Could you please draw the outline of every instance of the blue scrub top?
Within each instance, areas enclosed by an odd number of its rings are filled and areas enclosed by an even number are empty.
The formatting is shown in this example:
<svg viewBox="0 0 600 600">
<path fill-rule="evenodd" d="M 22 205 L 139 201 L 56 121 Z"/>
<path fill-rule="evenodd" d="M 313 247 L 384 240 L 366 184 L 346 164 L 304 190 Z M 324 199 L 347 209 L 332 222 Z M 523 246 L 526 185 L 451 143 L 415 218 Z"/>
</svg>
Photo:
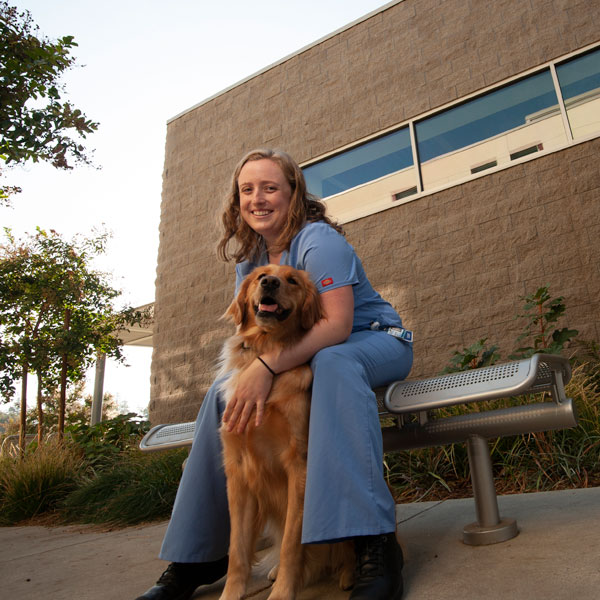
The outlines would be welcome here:
<svg viewBox="0 0 600 600">
<path fill-rule="evenodd" d="M 340 233 L 324 222 L 312 222 L 306 224 L 292 240 L 289 251 L 284 251 L 280 261 L 280 265 L 288 265 L 300 270 L 306 270 L 320 293 L 348 285 L 352 286 L 354 298 L 354 313 L 353 332 L 369 329 L 372 322 L 376 321 L 383 327 L 391 326 L 402 327 L 401 319 L 392 306 L 373 289 L 365 273 L 361 262 L 353 248 Z M 236 295 L 242 281 L 254 268 L 268 264 L 267 254 L 265 251 L 257 262 L 244 261 L 236 265 Z"/>
</svg>

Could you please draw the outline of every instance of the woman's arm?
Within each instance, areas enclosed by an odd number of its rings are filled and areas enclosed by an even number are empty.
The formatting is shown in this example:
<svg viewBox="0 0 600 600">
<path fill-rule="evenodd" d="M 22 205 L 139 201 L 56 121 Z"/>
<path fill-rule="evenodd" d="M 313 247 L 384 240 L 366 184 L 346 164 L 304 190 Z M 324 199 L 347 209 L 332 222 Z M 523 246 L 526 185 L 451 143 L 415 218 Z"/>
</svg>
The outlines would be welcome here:
<svg viewBox="0 0 600 600">
<path fill-rule="evenodd" d="M 344 286 L 321 294 L 322 303 L 325 316 L 303 337 L 299 343 L 278 353 L 265 353 L 262 357 L 277 374 L 308 362 L 320 349 L 344 342 L 349 336 L 352 329 L 354 313 L 354 302 L 352 286 Z"/>
<path fill-rule="evenodd" d="M 325 316 L 294 346 L 277 353 L 266 353 L 262 355 L 263 359 L 276 374 L 308 362 L 317 352 L 323 348 L 344 342 L 351 333 L 354 314 L 354 301 L 352 287 L 348 285 L 320 294 Z M 272 386 L 273 376 L 259 360 L 255 360 L 242 374 L 234 395 L 228 402 L 223 418 L 226 430 L 241 433 L 245 430 L 252 411 L 256 406 L 255 424 L 259 426 L 262 422 L 265 402 Z"/>
</svg>

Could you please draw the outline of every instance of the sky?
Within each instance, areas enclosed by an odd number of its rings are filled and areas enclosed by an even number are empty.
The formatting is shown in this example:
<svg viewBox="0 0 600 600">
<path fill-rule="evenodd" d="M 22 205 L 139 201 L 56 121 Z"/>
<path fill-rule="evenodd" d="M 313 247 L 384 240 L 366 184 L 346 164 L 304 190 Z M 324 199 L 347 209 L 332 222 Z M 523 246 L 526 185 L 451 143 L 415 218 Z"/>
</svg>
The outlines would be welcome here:
<svg viewBox="0 0 600 600">
<path fill-rule="evenodd" d="M 0 207 L 0 227 L 10 227 L 17 236 L 35 232 L 35 228 L 54 229 L 70 240 L 76 233 L 89 236 L 100 227 L 112 233 L 107 253 L 95 262 L 95 267 L 112 275 L 112 286 L 123 291 L 119 304 L 137 306 L 154 301 L 163 163 L 167 121 L 185 110 L 380 7 L 388 3 L 382 0 L 235 0 L 102 0 L 7 0 L 10 5 L 30 12 L 42 35 L 53 40 L 66 35 L 75 36 L 77 66 L 63 77 L 68 99 L 89 118 L 100 123 L 98 131 L 87 137 L 86 146 L 92 152 L 94 167 L 80 166 L 66 173 L 40 163 L 4 171 L 3 183 L 22 187 L 23 192 L 13 197 L 12 208 Z M 150 396 L 151 348 L 126 346 L 127 367 L 107 360 L 103 392 L 112 394 L 120 404 L 137 413 L 147 407 Z M 94 370 L 88 374 L 88 394 L 93 390 Z"/>
</svg>

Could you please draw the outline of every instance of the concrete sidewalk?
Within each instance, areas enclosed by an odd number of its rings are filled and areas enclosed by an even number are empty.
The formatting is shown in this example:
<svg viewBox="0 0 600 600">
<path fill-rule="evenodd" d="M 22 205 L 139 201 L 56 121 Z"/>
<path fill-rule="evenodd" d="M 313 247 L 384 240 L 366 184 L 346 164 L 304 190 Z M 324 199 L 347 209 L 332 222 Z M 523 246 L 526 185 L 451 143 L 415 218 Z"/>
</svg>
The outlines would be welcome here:
<svg viewBox="0 0 600 600">
<path fill-rule="evenodd" d="M 475 519 L 473 499 L 419 503 L 397 506 L 399 530 L 406 552 L 406 565 L 404 571 L 406 600 L 595 600 L 600 598 L 600 488 L 499 497 L 501 516 L 516 518 L 521 534 L 509 541 L 491 546 L 473 547 L 462 544 L 462 527 Z M 52 528 L 38 527 L 0 528 L 0 595 L 8 600 L 74 600 L 132 600 L 152 585 L 166 565 L 155 557 L 167 523 L 161 523 L 106 532 L 76 526 Z M 299 600 L 345 599 L 349 594 L 339 591 L 335 584 L 326 582 L 303 591 Z M 263 600 L 268 597 L 268 582 L 256 572 L 251 585 L 249 598 Z M 194 597 L 198 599 L 219 599 L 222 581 L 208 588 L 200 588 Z"/>
</svg>

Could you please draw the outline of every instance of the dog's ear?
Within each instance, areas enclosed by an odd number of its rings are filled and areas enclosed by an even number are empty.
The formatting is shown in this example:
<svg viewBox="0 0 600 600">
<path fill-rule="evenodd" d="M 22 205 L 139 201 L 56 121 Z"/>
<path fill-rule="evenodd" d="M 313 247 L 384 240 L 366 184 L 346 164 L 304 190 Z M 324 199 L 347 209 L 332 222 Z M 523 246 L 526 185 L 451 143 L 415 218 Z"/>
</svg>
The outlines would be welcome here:
<svg viewBox="0 0 600 600">
<path fill-rule="evenodd" d="M 245 318 L 246 309 L 244 303 L 240 301 L 239 294 L 231 303 L 224 314 L 222 318 L 228 318 L 233 321 L 235 325 L 240 325 Z"/>
<path fill-rule="evenodd" d="M 312 283 L 313 282 L 305 283 L 306 296 L 301 311 L 301 324 L 304 330 L 310 330 L 323 316 L 323 312 L 320 294 Z"/>
<path fill-rule="evenodd" d="M 247 305 L 246 301 L 247 297 L 247 293 L 251 278 L 247 276 L 242 283 L 237 295 L 232 302 L 222 317 L 231 319 L 237 327 L 238 326 L 245 324 L 247 317 Z"/>
</svg>

